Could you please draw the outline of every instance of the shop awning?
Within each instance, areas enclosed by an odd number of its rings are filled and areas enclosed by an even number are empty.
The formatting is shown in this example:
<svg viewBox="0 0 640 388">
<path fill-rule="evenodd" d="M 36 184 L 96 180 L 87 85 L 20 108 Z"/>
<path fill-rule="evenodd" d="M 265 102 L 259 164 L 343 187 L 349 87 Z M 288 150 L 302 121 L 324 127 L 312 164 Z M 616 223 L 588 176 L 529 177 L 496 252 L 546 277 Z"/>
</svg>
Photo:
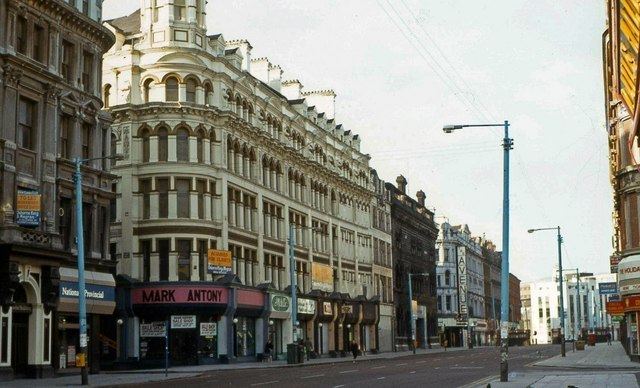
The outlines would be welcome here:
<svg viewBox="0 0 640 388">
<path fill-rule="evenodd" d="M 108 315 L 112 314 L 115 308 L 115 280 L 112 274 L 92 271 L 85 271 L 85 286 L 86 310 L 88 314 L 104 314 Z M 78 273 L 77 269 L 73 268 L 60 267 L 59 272 L 60 276 L 59 297 L 58 311 L 63 312 L 78 312 L 78 298 L 79 294 L 78 287 Z"/>
</svg>

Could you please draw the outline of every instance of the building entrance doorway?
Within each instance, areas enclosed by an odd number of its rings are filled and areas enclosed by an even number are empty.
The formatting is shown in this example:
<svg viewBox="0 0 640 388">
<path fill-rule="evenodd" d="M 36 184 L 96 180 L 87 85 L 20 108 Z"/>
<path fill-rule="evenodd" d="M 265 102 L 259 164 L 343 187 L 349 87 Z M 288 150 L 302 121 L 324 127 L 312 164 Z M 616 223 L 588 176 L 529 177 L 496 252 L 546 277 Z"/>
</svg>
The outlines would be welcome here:
<svg viewBox="0 0 640 388">
<path fill-rule="evenodd" d="M 12 309 L 12 330 L 11 334 L 12 338 L 11 344 L 11 365 L 15 375 L 20 376 L 27 375 L 29 347 L 29 319 L 31 311 L 31 306 L 27 302 L 27 296 L 24 287 L 17 287 L 13 297 L 14 305 Z"/>
</svg>

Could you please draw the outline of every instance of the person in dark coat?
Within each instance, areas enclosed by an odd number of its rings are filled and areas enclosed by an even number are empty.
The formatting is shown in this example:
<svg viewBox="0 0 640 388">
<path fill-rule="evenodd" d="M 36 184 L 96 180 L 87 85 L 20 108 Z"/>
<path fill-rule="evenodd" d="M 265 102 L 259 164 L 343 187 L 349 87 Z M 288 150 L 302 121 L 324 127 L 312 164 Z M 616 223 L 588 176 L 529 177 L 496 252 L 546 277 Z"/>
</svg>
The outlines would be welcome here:
<svg viewBox="0 0 640 388">
<path fill-rule="evenodd" d="M 272 360 L 273 344 L 270 338 L 265 345 L 264 352 L 265 357 L 264 358 L 267 362 L 271 362 Z"/>
<path fill-rule="evenodd" d="M 358 343 L 354 340 L 351 344 L 351 350 L 353 357 L 354 364 L 359 353 L 359 347 Z"/>
</svg>

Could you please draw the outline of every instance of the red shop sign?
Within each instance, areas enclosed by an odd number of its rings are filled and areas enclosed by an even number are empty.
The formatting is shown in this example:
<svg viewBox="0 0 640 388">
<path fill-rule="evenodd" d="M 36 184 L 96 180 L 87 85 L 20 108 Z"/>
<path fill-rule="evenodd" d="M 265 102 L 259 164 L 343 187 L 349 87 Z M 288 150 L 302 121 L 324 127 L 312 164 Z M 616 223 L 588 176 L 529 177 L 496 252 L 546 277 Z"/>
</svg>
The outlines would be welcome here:
<svg viewBox="0 0 640 388">
<path fill-rule="evenodd" d="M 237 289 L 237 304 L 245 306 L 253 306 L 260 307 L 264 306 L 265 299 L 264 294 L 260 291 Z"/>
<path fill-rule="evenodd" d="M 150 287 L 136 288 L 131 290 L 132 304 L 136 305 L 145 304 L 228 304 L 228 291 L 226 288 L 213 286 L 190 286 L 186 285 L 166 286 L 159 285 Z"/>
<path fill-rule="evenodd" d="M 631 296 L 629 297 L 625 297 L 623 301 L 624 305 L 624 310 L 625 312 L 634 311 L 640 311 L 640 296 Z"/>
</svg>

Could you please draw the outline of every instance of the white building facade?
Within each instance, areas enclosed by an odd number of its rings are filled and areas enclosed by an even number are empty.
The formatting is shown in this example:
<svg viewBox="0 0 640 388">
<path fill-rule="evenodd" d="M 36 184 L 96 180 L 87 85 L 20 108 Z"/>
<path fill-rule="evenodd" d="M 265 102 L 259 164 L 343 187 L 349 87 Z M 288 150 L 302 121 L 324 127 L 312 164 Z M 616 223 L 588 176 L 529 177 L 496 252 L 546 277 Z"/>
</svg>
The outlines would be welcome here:
<svg viewBox="0 0 640 388">
<path fill-rule="evenodd" d="M 251 45 L 245 40 L 226 41 L 222 35 L 206 35 L 205 0 L 161 1 L 142 0 L 140 11 L 106 23 L 116 36 L 116 45 L 105 55 L 103 72 L 105 104 L 113 115 L 112 142 L 125 157 L 113 170 L 119 176 L 117 206 L 112 228 L 112 247 L 119 259 L 118 272 L 129 279 L 122 308 L 126 318 L 122 336 L 129 338 L 121 351 L 128 357 L 155 363 L 159 344 L 149 336 L 149 325 L 187 315 L 187 330 L 175 330 L 174 362 L 197 364 L 260 357 L 267 338 L 273 339 L 276 354 L 282 354 L 295 335 L 303 339 L 316 354 L 344 353 L 353 339 L 367 350 L 383 350 L 379 344 L 379 322 L 391 325 L 390 317 L 382 317 L 380 303 L 390 303 L 391 275 L 391 235 L 382 227 L 373 228 L 372 211 L 374 204 L 387 220 L 389 208 L 380 203 L 370 174 L 369 157 L 360 152 L 360 138 L 336 123 L 334 116 L 335 95 L 332 90 L 304 91 L 299 80 L 282 81 L 282 69 L 263 58 L 251 59 Z M 290 316 L 289 233 L 293 236 L 299 329 L 294 335 Z M 230 274 L 223 277 L 208 272 L 210 250 L 231 251 Z M 191 342 L 192 349 L 180 350 L 179 343 Z M 216 298 L 192 300 L 196 293 Z M 177 299 L 162 299 L 167 294 Z"/>
</svg>

